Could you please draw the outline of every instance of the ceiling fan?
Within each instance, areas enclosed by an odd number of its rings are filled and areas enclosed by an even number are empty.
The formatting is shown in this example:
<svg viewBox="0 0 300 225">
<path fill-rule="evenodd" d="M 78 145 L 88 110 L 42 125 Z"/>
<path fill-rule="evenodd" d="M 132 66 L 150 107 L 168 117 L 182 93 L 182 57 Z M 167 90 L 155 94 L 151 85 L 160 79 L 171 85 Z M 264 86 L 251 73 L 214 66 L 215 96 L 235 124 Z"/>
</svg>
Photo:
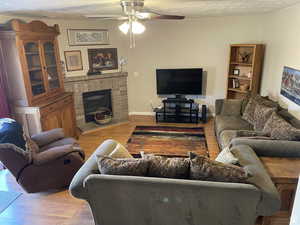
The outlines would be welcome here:
<svg viewBox="0 0 300 225">
<path fill-rule="evenodd" d="M 130 48 L 135 47 L 135 34 L 142 34 L 145 30 L 145 26 L 137 20 L 151 20 L 155 19 L 176 20 L 181 20 L 185 18 L 185 16 L 173 15 L 162 14 L 154 11 L 150 9 L 144 7 L 144 0 L 121 0 L 120 2 L 121 8 L 122 6 L 123 15 L 86 15 L 87 18 L 95 18 L 110 19 L 125 20 L 125 22 L 118 27 L 125 34 L 129 33 L 130 37 Z"/>
</svg>

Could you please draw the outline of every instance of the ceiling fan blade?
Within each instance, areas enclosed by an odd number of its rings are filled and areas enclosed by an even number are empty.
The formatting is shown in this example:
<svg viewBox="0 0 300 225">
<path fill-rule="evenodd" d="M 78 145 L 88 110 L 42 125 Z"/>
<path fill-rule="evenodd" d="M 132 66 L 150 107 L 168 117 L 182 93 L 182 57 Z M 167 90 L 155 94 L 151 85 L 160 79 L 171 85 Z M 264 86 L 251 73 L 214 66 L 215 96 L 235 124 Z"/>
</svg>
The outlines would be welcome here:
<svg viewBox="0 0 300 225">
<path fill-rule="evenodd" d="M 159 14 L 161 13 L 154 12 L 150 10 L 145 10 L 141 12 L 137 12 L 136 15 L 138 19 L 159 19 L 176 20 L 181 20 L 185 18 L 185 16 L 173 15 Z"/>
<path fill-rule="evenodd" d="M 110 19 L 123 20 L 127 20 L 128 18 L 128 17 L 120 15 L 85 15 L 86 18 L 102 19 Z"/>
</svg>

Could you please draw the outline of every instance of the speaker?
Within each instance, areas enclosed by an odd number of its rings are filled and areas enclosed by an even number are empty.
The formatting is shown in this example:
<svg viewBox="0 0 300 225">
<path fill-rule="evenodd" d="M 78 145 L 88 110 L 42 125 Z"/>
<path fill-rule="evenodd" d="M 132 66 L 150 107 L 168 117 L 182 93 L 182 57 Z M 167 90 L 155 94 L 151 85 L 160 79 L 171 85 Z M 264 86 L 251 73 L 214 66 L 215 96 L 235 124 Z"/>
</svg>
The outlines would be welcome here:
<svg viewBox="0 0 300 225">
<path fill-rule="evenodd" d="M 203 123 L 206 123 L 207 121 L 207 106 L 206 105 L 202 105 L 201 115 L 201 119 Z"/>
</svg>

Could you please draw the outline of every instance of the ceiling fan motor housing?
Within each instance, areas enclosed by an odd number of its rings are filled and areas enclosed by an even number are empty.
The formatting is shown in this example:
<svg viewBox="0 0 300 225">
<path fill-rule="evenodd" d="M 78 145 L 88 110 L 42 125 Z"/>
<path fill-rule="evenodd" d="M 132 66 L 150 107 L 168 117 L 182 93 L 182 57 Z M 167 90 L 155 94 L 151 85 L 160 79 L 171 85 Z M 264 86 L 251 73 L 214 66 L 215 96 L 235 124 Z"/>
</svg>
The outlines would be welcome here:
<svg viewBox="0 0 300 225">
<path fill-rule="evenodd" d="M 144 0 L 134 0 L 130 1 L 126 0 L 124 1 L 122 0 L 121 3 L 121 5 L 125 14 L 128 15 L 135 15 L 136 12 L 141 11 L 144 6 Z"/>
</svg>

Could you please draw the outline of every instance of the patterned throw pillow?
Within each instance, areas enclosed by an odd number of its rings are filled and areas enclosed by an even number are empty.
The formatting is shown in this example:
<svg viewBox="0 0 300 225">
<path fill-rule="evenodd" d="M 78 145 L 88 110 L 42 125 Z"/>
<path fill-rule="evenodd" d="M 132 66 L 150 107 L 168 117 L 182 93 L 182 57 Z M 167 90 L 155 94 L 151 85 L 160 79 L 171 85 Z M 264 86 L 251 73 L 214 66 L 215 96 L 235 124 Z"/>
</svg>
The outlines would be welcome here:
<svg viewBox="0 0 300 225">
<path fill-rule="evenodd" d="M 257 131 L 262 131 L 264 127 L 265 124 L 270 117 L 272 113 L 277 109 L 265 106 L 260 104 L 256 104 L 255 110 L 254 113 L 254 118 L 253 116 L 254 122 L 254 130 Z"/>
<path fill-rule="evenodd" d="M 190 163 L 188 158 L 170 158 L 163 156 L 156 156 L 152 154 L 142 154 L 143 158 L 149 161 L 148 173 L 147 175 L 151 177 L 152 177 L 175 178 L 180 179 L 188 178 L 189 170 L 189 165 Z"/>
<path fill-rule="evenodd" d="M 269 134 L 272 139 L 281 140 L 291 140 L 289 141 L 295 140 L 299 140 L 300 134 L 300 130 L 295 128 L 281 117 L 276 113 L 274 111 L 273 113 L 266 123 L 264 127 L 263 132 L 269 133 Z"/>
<path fill-rule="evenodd" d="M 219 162 L 214 161 L 202 156 L 198 156 L 197 154 L 191 152 L 189 153 L 190 161 L 190 178 L 196 180 L 202 180 L 211 181 L 224 182 L 245 183 L 248 178 L 250 177 L 248 173 L 242 168 L 237 166 L 226 164 Z"/>
<path fill-rule="evenodd" d="M 147 173 L 148 165 L 148 161 L 144 159 L 136 159 L 132 158 L 126 159 L 112 159 L 114 158 L 103 156 L 105 157 L 99 157 L 97 163 L 98 163 L 98 167 L 101 174 L 114 175 L 119 175 L 140 176 L 145 176 Z"/>
<path fill-rule="evenodd" d="M 259 95 L 256 95 L 254 98 L 254 99 L 258 104 L 266 106 L 272 108 L 276 108 L 276 111 L 279 107 L 279 104 L 277 102 L 273 101 L 266 96 L 267 97 L 263 97 Z"/>
<path fill-rule="evenodd" d="M 250 98 L 246 107 L 242 116 L 242 120 L 243 119 L 250 123 L 250 124 L 254 124 L 254 116 L 256 105 L 256 103 L 254 99 L 252 98 Z"/>
</svg>

